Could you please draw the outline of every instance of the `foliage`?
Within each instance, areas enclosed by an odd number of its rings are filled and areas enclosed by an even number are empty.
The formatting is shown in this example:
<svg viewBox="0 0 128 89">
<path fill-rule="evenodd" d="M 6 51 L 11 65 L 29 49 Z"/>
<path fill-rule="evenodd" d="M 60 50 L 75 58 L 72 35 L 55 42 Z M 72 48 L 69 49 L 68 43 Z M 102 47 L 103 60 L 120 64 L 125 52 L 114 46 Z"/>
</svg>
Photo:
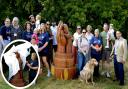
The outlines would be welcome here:
<svg viewBox="0 0 128 89">
<path fill-rule="evenodd" d="M 125 32 L 124 36 L 128 38 L 128 26 L 127 28 L 128 22 L 128 0 L 1 0 L 2 3 L 0 7 L 1 13 L 0 11 L 1 16 L 0 21 L 1 21 L 6 17 L 4 16 L 8 16 L 12 18 L 13 16 L 17 16 L 20 18 L 21 22 L 27 19 L 27 17 L 31 14 L 37 15 L 35 14 L 41 14 L 43 20 L 55 21 L 57 22 L 60 20 L 62 20 L 69 25 L 72 30 L 70 31 L 74 32 L 75 30 L 76 25 L 81 25 L 84 29 L 88 23 L 92 25 L 94 29 L 98 27 L 101 31 L 102 30 L 102 26 L 104 22 L 113 23 L 115 28 L 122 31 L 124 34 Z"/>
</svg>

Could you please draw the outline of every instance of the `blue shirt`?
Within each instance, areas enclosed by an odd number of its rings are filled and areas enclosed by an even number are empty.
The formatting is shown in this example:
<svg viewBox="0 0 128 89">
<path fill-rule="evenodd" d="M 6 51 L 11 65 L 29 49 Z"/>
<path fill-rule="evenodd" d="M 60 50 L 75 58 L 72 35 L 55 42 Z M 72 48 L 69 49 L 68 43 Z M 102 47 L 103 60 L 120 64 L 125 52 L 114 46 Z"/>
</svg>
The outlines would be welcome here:
<svg viewBox="0 0 128 89">
<path fill-rule="evenodd" d="M 29 32 L 25 31 L 23 34 L 22 38 L 25 40 L 29 41 L 30 43 L 31 39 L 33 33 L 31 31 Z"/>
<path fill-rule="evenodd" d="M 94 36 L 91 41 L 91 45 L 95 46 L 98 45 L 100 47 L 102 44 L 102 38 L 100 37 L 96 37 Z M 95 49 L 91 48 L 91 53 L 96 54 L 100 53 L 101 52 L 97 52 Z"/>
<path fill-rule="evenodd" d="M 10 40 L 11 34 L 11 27 L 1 26 L 0 29 L 0 34 L 3 38 L 3 40 Z"/>
<path fill-rule="evenodd" d="M 46 42 L 49 42 L 49 36 L 47 32 L 40 34 L 39 37 L 39 48 L 43 46 Z M 48 46 L 47 46 L 41 51 L 48 53 Z"/>
<path fill-rule="evenodd" d="M 32 60 L 32 58 L 30 61 L 30 65 L 33 67 L 38 67 L 38 60 Z M 30 76 L 35 77 L 37 73 L 37 70 L 30 69 L 29 74 Z"/>
</svg>

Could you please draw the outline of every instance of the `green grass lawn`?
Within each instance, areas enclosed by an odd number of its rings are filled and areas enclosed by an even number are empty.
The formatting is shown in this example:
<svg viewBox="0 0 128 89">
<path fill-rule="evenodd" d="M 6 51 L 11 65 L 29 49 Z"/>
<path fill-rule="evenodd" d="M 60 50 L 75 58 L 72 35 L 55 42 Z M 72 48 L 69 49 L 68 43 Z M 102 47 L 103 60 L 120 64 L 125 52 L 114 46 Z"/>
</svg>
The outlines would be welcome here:
<svg viewBox="0 0 128 89">
<path fill-rule="evenodd" d="M 47 78 L 45 73 L 44 73 L 38 77 L 37 82 L 37 84 L 35 85 L 33 85 L 29 88 L 27 89 L 128 89 L 128 61 L 125 65 L 125 86 L 120 86 L 119 87 L 118 82 L 114 82 L 112 81 L 113 79 L 114 74 L 113 70 L 113 66 L 111 66 L 112 74 L 112 78 L 108 78 L 110 79 L 103 77 L 105 76 L 100 76 L 99 78 L 95 78 L 94 81 L 95 81 L 95 85 L 94 86 L 91 84 L 87 85 L 84 83 L 83 83 L 77 79 L 69 80 L 56 80 L 53 76 L 49 78 Z M 12 88 L 8 86 L 4 81 L 0 75 L 0 89 L 10 89 Z"/>
</svg>

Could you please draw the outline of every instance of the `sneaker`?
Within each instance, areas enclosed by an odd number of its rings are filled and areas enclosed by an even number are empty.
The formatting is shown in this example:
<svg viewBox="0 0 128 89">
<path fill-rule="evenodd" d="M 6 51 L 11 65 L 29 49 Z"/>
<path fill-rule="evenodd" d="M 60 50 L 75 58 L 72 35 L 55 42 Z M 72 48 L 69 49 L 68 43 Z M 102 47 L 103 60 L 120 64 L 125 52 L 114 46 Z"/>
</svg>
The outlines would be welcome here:
<svg viewBox="0 0 128 89">
<path fill-rule="evenodd" d="M 50 77 L 51 73 L 49 72 L 48 71 L 47 77 Z"/>
<path fill-rule="evenodd" d="M 111 77 L 109 72 L 106 72 L 106 77 L 109 78 Z"/>
</svg>

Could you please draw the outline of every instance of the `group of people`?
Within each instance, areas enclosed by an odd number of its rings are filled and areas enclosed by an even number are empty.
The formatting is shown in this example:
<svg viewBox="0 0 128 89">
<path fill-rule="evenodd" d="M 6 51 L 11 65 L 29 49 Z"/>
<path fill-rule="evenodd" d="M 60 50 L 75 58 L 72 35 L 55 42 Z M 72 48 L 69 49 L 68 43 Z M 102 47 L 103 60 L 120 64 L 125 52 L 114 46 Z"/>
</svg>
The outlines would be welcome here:
<svg viewBox="0 0 128 89">
<path fill-rule="evenodd" d="M 119 81 L 119 85 L 124 85 L 124 63 L 126 62 L 127 56 L 127 49 L 128 51 L 127 44 L 127 40 L 122 37 L 122 33 L 119 31 L 114 31 L 114 29 L 113 24 L 109 24 L 105 23 L 103 25 L 103 30 L 101 33 L 98 28 L 94 30 L 94 34 L 90 31 L 92 31 L 92 27 L 91 25 L 87 25 L 86 29 L 83 29 L 81 34 L 81 27 L 79 26 L 78 25 L 75 34 L 74 32 L 73 39 L 73 48 L 74 59 L 77 60 L 78 76 L 80 73 L 80 72 L 86 64 L 88 60 L 92 59 L 90 58 L 95 58 L 97 60 L 98 64 L 94 69 L 94 76 L 98 77 L 100 75 L 99 70 L 99 66 L 100 62 L 102 62 L 102 71 L 101 75 L 105 75 L 108 78 L 112 77 L 111 76 L 111 69 L 110 64 L 112 60 L 112 56 L 114 56 L 114 63 L 115 79 L 112 81 Z"/>
<path fill-rule="evenodd" d="M 80 72 L 86 64 L 89 59 L 94 58 L 100 63 L 100 60 L 102 60 L 103 66 L 103 70 L 102 74 L 105 75 L 107 76 L 105 77 L 111 77 L 110 70 L 110 61 L 111 63 L 110 57 L 113 53 L 114 55 L 114 60 L 115 78 L 116 80 L 120 80 L 120 85 L 124 85 L 124 71 L 123 64 L 125 63 L 127 56 L 127 40 L 122 37 L 122 33 L 120 31 L 116 31 L 115 33 L 114 29 L 113 24 L 104 23 L 103 26 L 103 31 L 100 33 L 99 29 L 95 29 L 94 34 L 92 33 L 92 29 L 93 29 L 91 25 L 87 25 L 87 27 L 82 30 L 81 26 L 77 26 L 76 31 L 72 37 L 72 51 L 74 59 L 77 65 L 77 70 L 78 70 L 77 74 L 79 77 Z M 32 15 L 29 16 L 29 21 L 26 22 L 24 27 L 22 27 L 20 26 L 18 17 L 14 17 L 11 24 L 11 20 L 8 18 L 5 19 L 4 24 L 0 29 L 0 50 L 1 50 L 10 42 L 17 39 L 23 39 L 28 41 L 32 43 L 35 49 L 39 54 L 41 61 L 46 67 L 48 72 L 47 75 L 49 78 L 51 74 L 50 71 L 50 67 L 53 62 L 53 51 L 56 52 L 57 50 L 57 37 L 56 39 L 58 27 L 56 24 L 56 22 L 52 22 L 52 24 L 48 21 L 44 23 L 41 23 L 41 17 L 42 16 L 38 15 L 35 17 Z M 95 66 L 94 75 L 94 76 L 98 76 L 100 75 L 99 70 L 99 64 L 96 68 Z"/>
<path fill-rule="evenodd" d="M 49 78 L 51 74 L 50 71 L 50 66 L 53 61 L 53 53 L 52 51 L 53 49 L 55 53 L 57 50 L 57 39 L 56 41 L 57 29 L 56 22 L 53 22 L 51 27 L 49 21 L 42 23 L 41 22 L 41 17 L 42 16 L 38 15 L 35 17 L 32 15 L 29 16 L 29 21 L 26 21 L 25 25 L 23 26 L 22 27 L 19 23 L 19 21 L 18 17 L 14 17 L 12 20 L 12 23 L 11 20 L 8 18 L 6 18 L 4 22 L 4 25 L 0 27 L 0 52 L 1 50 L 0 54 L 1 54 L 6 45 L 12 41 L 19 39 L 22 39 L 32 43 L 32 44 L 34 48 L 39 54 L 41 61 L 46 67 L 48 71 L 47 75 Z"/>
</svg>

